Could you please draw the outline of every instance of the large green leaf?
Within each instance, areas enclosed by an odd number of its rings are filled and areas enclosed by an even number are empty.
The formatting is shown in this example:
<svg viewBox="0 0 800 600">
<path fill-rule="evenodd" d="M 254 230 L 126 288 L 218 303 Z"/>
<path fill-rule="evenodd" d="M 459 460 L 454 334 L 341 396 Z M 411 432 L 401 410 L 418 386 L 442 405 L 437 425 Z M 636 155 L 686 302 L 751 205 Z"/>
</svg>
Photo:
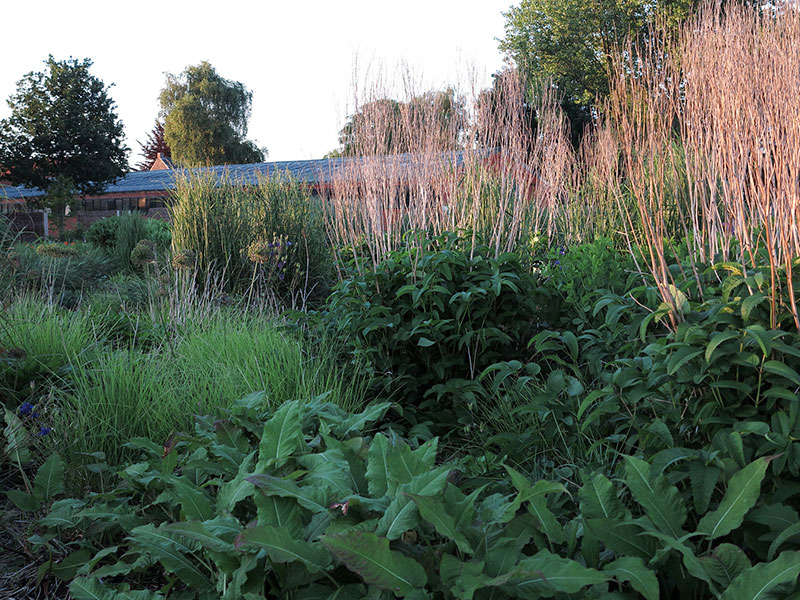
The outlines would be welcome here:
<svg viewBox="0 0 800 600">
<path fill-rule="evenodd" d="M 368 490 L 371 496 L 375 498 L 379 498 L 385 495 L 388 490 L 389 473 L 387 464 L 388 450 L 389 445 L 388 440 L 384 434 L 378 432 L 373 439 L 368 452 L 366 475 L 368 486 Z"/>
<path fill-rule="evenodd" d="M 678 539 L 683 533 L 681 528 L 687 517 L 686 509 L 678 489 L 670 484 L 662 473 L 651 479 L 650 465 L 643 460 L 626 455 L 625 460 L 626 483 L 636 501 L 644 508 L 647 515 L 656 527 L 661 531 Z"/>
<path fill-rule="evenodd" d="M 328 510 L 329 503 L 327 502 L 329 494 L 326 490 L 322 490 L 309 486 L 298 486 L 295 482 L 264 474 L 260 474 L 246 478 L 252 483 L 262 492 L 267 495 L 273 495 L 288 498 L 293 498 L 302 506 L 313 512 L 324 512 Z"/>
<path fill-rule="evenodd" d="M 628 582 L 634 590 L 641 594 L 647 600 L 659 600 L 660 594 L 658 581 L 655 574 L 645 566 L 642 558 L 626 556 L 618 559 L 610 563 L 604 567 L 603 572 L 613 577 L 620 582 Z"/>
<path fill-rule="evenodd" d="M 551 597 L 560 592 L 567 593 L 577 593 L 585 587 L 591 585 L 604 582 L 609 579 L 608 575 L 586 567 L 573 560 L 560 557 L 543 549 L 535 555 L 519 562 L 514 569 L 505 585 L 501 586 L 502 590 L 518 598 L 528 598 Z"/>
<path fill-rule="evenodd" d="M 96 578 L 83 577 L 79 577 L 70 582 L 69 590 L 72 597 L 76 600 L 113 600 L 116 596 L 115 592 L 104 587 Z"/>
<path fill-rule="evenodd" d="M 449 554 L 443 554 L 441 560 L 439 572 L 442 582 L 454 597 L 458 600 L 472 600 L 476 590 L 485 586 L 491 578 L 483 573 L 484 561 L 474 561 L 464 562 Z"/>
<path fill-rule="evenodd" d="M 213 512 L 209 499 L 203 490 L 190 483 L 185 479 L 181 478 L 176 478 L 171 482 L 175 493 L 175 499 L 181 506 L 187 520 L 196 520 L 201 521 L 209 519 L 213 516 Z"/>
<path fill-rule="evenodd" d="M 365 410 L 357 414 L 350 415 L 340 422 L 332 426 L 332 431 L 338 438 L 343 439 L 355 432 L 362 433 L 368 424 L 380 420 L 391 406 L 391 402 L 371 403 Z"/>
<path fill-rule="evenodd" d="M 38 468 L 34 481 L 34 494 L 40 502 L 45 503 L 63 491 L 64 485 L 65 466 L 64 462 L 58 454 L 53 454 Z"/>
<path fill-rule="evenodd" d="M 340 497 L 344 497 L 353 493 L 354 484 L 350 474 L 350 466 L 342 450 L 338 448 L 330 448 L 320 453 L 306 454 L 299 457 L 298 462 L 308 471 L 303 480 L 303 485 L 308 485 L 327 488 L 333 494 Z"/>
<path fill-rule="evenodd" d="M 780 546 L 786 541 L 794 537 L 800 536 L 800 522 L 796 522 L 787 528 L 777 536 L 770 546 L 768 553 L 768 559 L 772 560 Z"/>
<path fill-rule="evenodd" d="M 256 469 L 258 473 L 266 473 L 272 466 L 279 467 L 285 463 L 287 458 L 296 452 L 300 452 L 305 446 L 302 430 L 302 405 L 296 400 L 283 403 L 265 425 L 259 448 L 259 455 Z"/>
<path fill-rule="evenodd" d="M 584 519 L 595 518 L 625 519 L 630 514 L 616 495 L 616 490 L 611 482 L 605 475 L 598 473 L 585 483 L 578 492 L 581 514 Z"/>
<path fill-rule="evenodd" d="M 232 553 L 234 549 L 232 544 L 221 539 L 210 532 L 202 522 L 193 521 L 187 522 L 170 523 L 163 526 L 165 530 L 184 538 L 198 542 L 206 549 L 215 552 Z"/>
<path fill-rule="evenodd" d="M 419 523 L 419 512 L 416 505 L 408 495 L 401 493 L 393 499 L 379 520 L 375 529 L 375 533 L 390 540 L 395 540 L 400 538 L 404 532 L 417 527 Z"/>
<path fill-rule="evenodd" d="M 654 555 L 656 544 L 652 538 L 644 534 L 642 527 L 638 523 L 631 521 L 623 521 L 614 519 L 597 518 L 585 520 L 586 525 L 595 537 L 618 555 L 632 555 L 648 560 Z"/>
<path fill-rule="evenodd" d="M 712 465 L 706 465 L 702 460 L 695 460 L 690 462 L 688 466 L 693 496 L 694 506 L 697 513 L 702 515 L 707 512 L 712 495 L 722 472 L 720 468 Z"/>
<path fill-rule="evenodd" d="M 175 573 L 184 581 L 200 591 L 213 587 L 207 575 L 203 573 L 194 560 L 183 553 L 195 551 L 201 546 L 197 543 L 188 545 L 182 544 L 176 540 L 173 534 L 162 529 L 157 529 L 152 525 L 146 525 L 132 529 L 130 537 L 132 543 L 149 554 L 163 565 L 166 571 Z"/>
<path fill-rule="evenodd" d="M 764 477 L 768 463 L 767 459 L 763 457 L 751 463 L 731 477 L 727 489 L 719 506 L 716 510 L 708 513 L 701 519 L 698 525 L 698 532 L 705 534 L 711 539 L 716 539 L 729 533 L 740 526 L 746 513 L 754 506 L 759 497 L 761 484 Z"/>
<path fill-rule="evenodd" d="M 258 523 L 262 525 L 269 525 L 274 527 L 287 529 L 293 535 L 298 538 L 303 536 L 303 525 L 302 510 L 296 500 L 288 497 L 270 496 L 258 494 L 255 499 Z M 315 512 L 313 516 L 320 515 L 329 516 L 329 512 Z"/>
<path fill-rule="evenodd" d="M 725 588 L 744 570 L 750 567 L 751 565 L 749 560 L 741 548 L 732 544 L 724 543 L 716 547 L 710 554 L 700 557 L 699 560 L 705 570 L 714 580 L 718 584 Z"/>
<path fill-rule="evenodd" d="M 256 548 L 265 550 L 273 563 L 289 563 L 295 561 L 301 561 L 311 573 L 325 570 L 332 561 L 330 554 L 323 546 L 317 543 L 311 543 L 295 538 L 288 530 L 264 525 L 244 530 L 237 538 L 235 544 L 236 549 Z"/>
<path fill-rule="evenodd" d="M 457 527 L 454 515 L 451 514 L 446 511 L 444 502 L 439 497 L 429 497 L 412 494 L 406 494 L 413 499 L 416 504 L 422 518 L 431 523 L 439 534 L 444 537 L 455 542 L 458 548 L 463 552 L 471 555 L 474 551 L 471 545 L 464 535 Z"/>
<path fill-rule="evenodd" d="M 240 465 L 237 475 L 232 479 L 221 485 L 217 494 L 216 503 L 217 511 L 221 514 L 229 513 L 233 510 L 238 502 L 253 495 L 255 489 L 253 484 L 246 479 L 252 475 L 252 464 L 255 459 L 255 450 L 247 456 L 246 456 Z"/>
<path fill-rule="evenodd" d="M 772 597 L 771 592 L 776 586 L 786 583 L 794 583 L 800 573 L 800 552 L 796 551 L 782 553 L 777 559 L 768 563 L 760 563 L 744 570 L 736 577 L 722 594 L 722 600 L 764 600 Z"/>
<path fill-rule="evenodd" d="M 427 575 L 420 564 L 398 552 L 390 550 L 388 539 L 379 537 L 371 533 L 357 531 L 336 535 L 325 535 L 321 539 L 331 553 L 349 569 L 361 576 L 365 583 L 393 592 L 397 595 L 404 597 L 424 588 L 427 583 Z"/>
</svg>

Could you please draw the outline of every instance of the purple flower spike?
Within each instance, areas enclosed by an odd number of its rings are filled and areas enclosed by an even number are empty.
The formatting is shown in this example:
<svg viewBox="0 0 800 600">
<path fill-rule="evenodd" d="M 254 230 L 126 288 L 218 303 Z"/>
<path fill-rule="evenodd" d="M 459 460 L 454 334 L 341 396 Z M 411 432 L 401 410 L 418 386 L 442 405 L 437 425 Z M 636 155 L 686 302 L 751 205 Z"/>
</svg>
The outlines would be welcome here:
<svg viewBox="0 0 800 600">
<path fill-rule="evenodd" d="M 41 436 L 45 436 L 51 433 L 52 429 L 44 426 L 42 426 L 39 431 L 38 435 Z"/>
<path fill-rule="evenodd" d="M 25 416 L 29 415 L 33 412 L 34 406 L 30 403 L 26 401 L 19 408 L 18 414 L 21 416 Z"/>
<path fill-rule="evenodd" d="M 283 268 L 283 262 L 279 261 L 277 264 L 277 267 L 279 270 Z"/>
</svg>

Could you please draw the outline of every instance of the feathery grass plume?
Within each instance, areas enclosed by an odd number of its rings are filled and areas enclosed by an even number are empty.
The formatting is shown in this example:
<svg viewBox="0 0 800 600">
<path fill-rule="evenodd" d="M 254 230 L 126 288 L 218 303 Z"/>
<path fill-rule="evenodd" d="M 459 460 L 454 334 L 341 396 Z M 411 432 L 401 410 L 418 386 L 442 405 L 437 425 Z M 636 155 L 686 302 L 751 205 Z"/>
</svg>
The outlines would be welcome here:
<svg viewBox="0 0 800 600">
<path fill-rule="evenodd" d="M 769 294 L 771 305 L 771 326 L 778 326 L 781 313 L 787 313 L 800 330 L 800 317 L 795 301 L 792 270 L 800 251 L 800 235 L 797 230 L 800 171 L 800 76 L 800 55 L 796 49 L 800 33 L 800 13 L 790 4 L 757 12 L 751 7 L 731 2 L 723 8 L 708 2 L 684 26 L 674 44 L 667 47 L 654 35 L 642 46 L 632 42 L 615 66 L 602 134 L 613 138 L 620 153 L 620 175 L 607 179 L 625 217 L 631 242 L 644 249 L 647 270 L 652 274 L 664 301 L 673 306 L 673 319 L 681 319 L 673 278 L 667 267 L 671 244 L 680 239 L 689 247 L 688 261 L 702 294 L 698 265 L 719 261 L 735 261 L 745 272 L 769 264 Z"/>
</svg>

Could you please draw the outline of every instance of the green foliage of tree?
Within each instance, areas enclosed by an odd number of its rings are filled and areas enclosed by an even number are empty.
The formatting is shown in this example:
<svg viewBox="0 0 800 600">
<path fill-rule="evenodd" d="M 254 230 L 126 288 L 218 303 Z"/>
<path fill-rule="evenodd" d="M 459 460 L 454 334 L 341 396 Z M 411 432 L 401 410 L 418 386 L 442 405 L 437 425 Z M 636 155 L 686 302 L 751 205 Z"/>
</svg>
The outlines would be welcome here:
<svg viewBox="0 0 800 600">
<path fill-rule="evenodd" d="M 252 102 L 252 92 L 248 91 L 242 83 L 226 79 L 220 76 L 211 64 L 205 61 L 195 66 L 189 66 L 179 75 L 167 74 L 166 84 L 160 95 L 161 117 L 165 119 L 164 139 L 172 151 L 172 158 L 179 163 L 188 166 L 263 162 L 266 153 L 246 137 Z"/>
<path fill-rule="evenodd" d="M 465 101 L 451 88 L 443 90 L 433 90 L 412 98 L 406 102 L 385 98 L 375 100 L 365 103 L 351 116 L 339 133 L 340 148 L 329 153 L 325 157 L 393 154 L 426 150 L 445 150 L 458 148 L 463 141 L 462 137 L 467 124 Z"/>
<path fill-rule="evenodd" d="M 0 164 L 8 171 L 6 178 L 13 183 L 46 190 L 48 194 L 34 203 L 53 210 L 55 218 L 63 221 L 65 207 L 70 204 L 73 192 L 92 195 L 101 192 L 105 185 L 126 173 L 128 148 L 123 145 L 123 126 L 115 112 L 115 104 L 108 94 L 109 87 L 89 72 L 92 63 L 91 59 L 58 61 L 49 55 L 44 71 L 27 73 L 17 84 L 17 91 L 7 101 L 13 114 L 0 122 Z"/>
<path fill-rule="evenodd" d="M 519 68 L 529 80 L 551 80 L 564 94 L 563 106 L 575 130 L 579 130 L 591 119 L 591 108 L 609 93 L 608 73 L 614 57 L 624 46 L 628 38 L 641 38 L 650 34 L 651 26 L 658 23 L 660 34 L 668 36 L 675 32 L 696 5 L 696 0 L 661 0 L 655 3 L 644 0 L 521 0 L 520 4 L 506 12 L 505 35 L 500 41 L 500 48 L 509 60 Z"/>
</svg>

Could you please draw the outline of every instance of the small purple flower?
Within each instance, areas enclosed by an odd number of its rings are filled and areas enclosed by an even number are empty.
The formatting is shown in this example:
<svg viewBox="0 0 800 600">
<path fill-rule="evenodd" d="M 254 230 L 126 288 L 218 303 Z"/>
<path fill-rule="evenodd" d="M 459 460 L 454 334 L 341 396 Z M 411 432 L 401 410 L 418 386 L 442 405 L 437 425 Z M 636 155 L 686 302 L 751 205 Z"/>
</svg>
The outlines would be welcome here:
<svg viewBox="0 0 800 600">
<path fill-rule="evenodd" d="M 560 247 L 559 252 L 561 255 L 565 255 L 566 251 L 566 248 L 564 247 Z"/>
<path fill-rule="evenodd" d="M 18 412 L 19 416 L 25 416 L 29 415 L 33 412 L 34 406 L 30 403 L 26 401 L 19 408 Z"/>
<path fill-rule="evenodd" d="M 278 271 L 279 269 L 280 271 L 283 267 L 283 262 L 281 261 L 280 260 L 277 264 Z"/>
<path fill-rule="evenodd" d="M 33 419 L 37 419 L 39 417 L 39 413 L 37 411 L 33 411 L 31 414 L 31 416 Z"/>
<path fill-rule="evenodd" d="M 279 275 L 279 279 L 282 280 L 284 280 L 285 276 L 284 273 L 280 273 Z"/>
<path fill-rule="evenodd" d="M 43 426 L 41 426 L 38 435 L 41 436 L 45 436 L 49 434 L 52 430 L 53 429 Z"/>
<path fill-rule="evenodd" d="M 559 265 L 560 263 L 559 259 L 558 261 L 557 259 L 554 263 L 555 265 Z"/>
<path fill-rule="evenodd" d="M 287 247 L 291 247 L 292 246 L 292 242 L 288 241 L 287 240 L 286 245 Z"/>
<path fill-rule="evenodd" d="M 268 246 L 268 248 L 272 248 L 274 247 L 273 243 L 269 243 Z"/>
</svg>

